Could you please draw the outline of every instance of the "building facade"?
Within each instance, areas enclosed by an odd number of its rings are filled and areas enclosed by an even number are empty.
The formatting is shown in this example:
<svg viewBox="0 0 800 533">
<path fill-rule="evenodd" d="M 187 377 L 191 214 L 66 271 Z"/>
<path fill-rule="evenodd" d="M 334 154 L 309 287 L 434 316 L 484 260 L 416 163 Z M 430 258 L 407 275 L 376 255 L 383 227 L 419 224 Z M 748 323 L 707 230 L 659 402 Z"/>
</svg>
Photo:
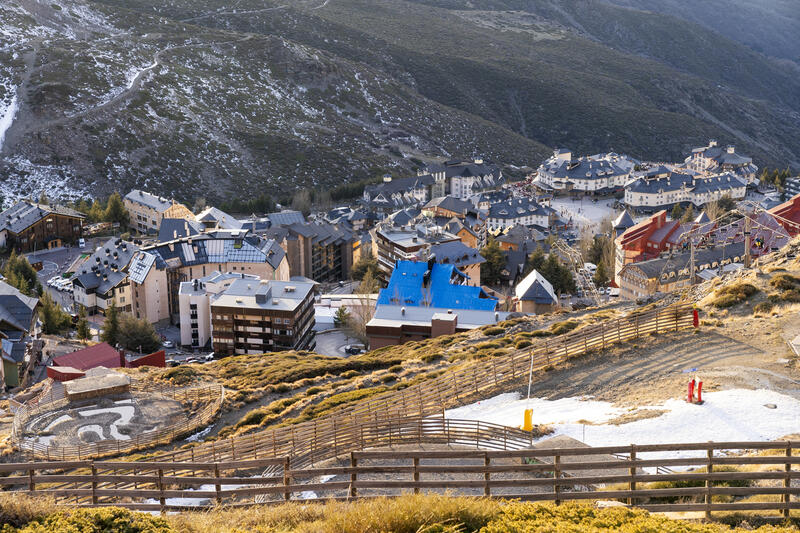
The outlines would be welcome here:
<svg viewBox="0 0 800 533">
<path fill-rule="evenodd" d="M 220 356 L 247 354 L 257 354 L 285 350 L 314 350 L 314 284 L 301 282 L 255 281 L 243 279 L 235 281 L 210 304 L 213 344 L 214 352 Z"/>
<path fill-rule="evenodd" d="M 123 199 L 123 203 L 129 214 L 129 226 L 140 233 L 145 234 L 151 234 L 158 233 L 161 222 L 163 218 L 195 220 L 194 214 L 185 206 L 172 200 L 166 199 L 141 190 L 131 190 Z"/>
<path fill-rule="evenodd" d="M 85 216 L 77 211 L 61 206 L 40 204 L 27 201 L 20 201 L 13 206 L 0 213 L 0 248 L 10 249 L 22 253 L 59 247 L 66 243 L 75 243 L 82 235 Z"/>
</svg>

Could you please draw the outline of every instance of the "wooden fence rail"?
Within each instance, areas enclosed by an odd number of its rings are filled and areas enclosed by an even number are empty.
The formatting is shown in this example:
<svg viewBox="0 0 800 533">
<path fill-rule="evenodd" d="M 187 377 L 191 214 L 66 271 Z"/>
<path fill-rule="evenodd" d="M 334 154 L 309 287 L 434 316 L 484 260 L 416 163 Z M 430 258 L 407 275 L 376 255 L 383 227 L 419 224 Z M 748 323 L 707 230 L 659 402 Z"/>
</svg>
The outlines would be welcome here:
<svg viewBox="0 0 800 533">
<path fill-rule="evenodd" d="M 38 494 L 78 499 L 82 506 L 118 505 L 139 510 L 167 510 L 207 508 L 217 504 L 246 505 L 281 502 L 294 499 L 311 500 L 366 498 L 424 492 L 451 492 L 456 494 L 533 501 L 554 501 L 616 499 L 652 511 L 777 511 L 787 518 L 791 510 L 800 509 L 800 487 L 791 483 L 800 478 L 800 456 L 792 455 L 800 443 L 786 442 L 733 442 L 621 446 L 590 448 L 532 448 L 516 450 L 352 451 L 347 460 L 316 468 L 298 468 L 290 457 L 274 457 L 256 460 L 215 462 L 155 462 L 85 461 L 0 464 L 0 486 Z M 471 427 L 475 435 L 480 433 L 477 421 L 452 421 L 462 428 Z M 66 468 L 75 472 L 64 474 Z"/>
<path fill-rule="evenodd" d="M 393 437 L 393 422 L 385 424 L 380 421 L 406 418 L 417 419 L 439 414 L 444 410 L 482 399 L 514 383 L 527 378 L 531 365 L 535 376 L 574 358 L 643 336 L 689 328 L 693 326 L 692 306 L 687 304 L 676 304 L 599 323 L 571 333 L 541 340 L 533 346 L 502 357 L 478 360 L 466 366 L 445 372 L 438 377 L 406 388 L 385 393 L 350 406 L 346 406 L 325 417 L 285 427 L 270 429 L 257 433 L 196 446 L 190 449 L 158 454 L 159 461 L 189 461 L 198 459 L 215 461 L 262 457 L 266 455 L 292 457 L 295 462 L 305 467 L 356 449 L 382 445 Z"/>
</svg>

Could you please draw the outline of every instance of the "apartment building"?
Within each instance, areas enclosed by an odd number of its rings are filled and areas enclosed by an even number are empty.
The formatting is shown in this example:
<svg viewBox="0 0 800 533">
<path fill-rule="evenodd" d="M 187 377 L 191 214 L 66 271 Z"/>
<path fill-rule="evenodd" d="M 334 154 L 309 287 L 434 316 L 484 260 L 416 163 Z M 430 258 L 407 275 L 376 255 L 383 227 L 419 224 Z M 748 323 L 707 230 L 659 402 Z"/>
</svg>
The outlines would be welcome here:
<svg viewBox="0 0 800 533">
<path fill-rule="evenodd" d="M 257 354 L 285 350 L 313 350 L 315 346 L 314 335 L 314 283 L 240 279 L 235 281 L 210 303 L 211 322 L 214 352 L 219 355 Z"/>
<path fill-rule="evenodd" d="M 74 301 L 76 310 L 82 307 L 89 315 L 96 314 L 105 314 L 107 310 L 113 303 L 119 311 L 131 312 L 133 301 L 128 273 L 132 259 L 139 251 L 139 246 L 133 242 L 115 238 L 111 238 L 102 245 L 85 261 L 78 268 L 72 279 Z"/>
<path fill-rule="evenodd" d="M 574 158 L 570 150 L 560 149 L 554 151 L 553 156 L 543 162 L 537 170 L 533 185 L 542 190 L 558 192 L 569 192 L 585 194 L 610 194 L 622 190 L 638 162 L 625 156 L 614 153 L 600 154 Z"/>
<path fill-rule="evenodd" d="M 129 226 L 140 233 L 145 234 L 151 234 L 158 233 L 161 222 L 164 218 L 183 219 L 195 221 L 195 216 L 187 207 L 174 201 L 139 190 L 131 190 L 123 199 L 123 203 L 129 214 Z"/>
<path fill-rule="evenodd" d="M 230 272 L 224 273 L 216 271 L 207 276 L 181 283 L 178 295 L 181 321 L 180 326 L 181 338 L 180 345 L 194 349 L 206 347 L 210 343 L 212 336 L 210 304 L 214 298 L 229 288 L 234 281 L 241 280 L 247 280 L 252 283 L 260 283 L 258 276 Z"/>
<path fill-rule="evenodd" d="M 20 201 L 0 214 L 0 248 L 12 249 L 21 253 L 58 247 L 66 243 L 74 243 L 81 237 L 85 216 L 72 209 L 60 206 L 39 204 L 28 201 Z"/>
<path fill-rule="evenodd" d="M 382 283 L 388 283 L 397 262 L 407 260 L 418 260 L 428 253 L 432 245 L 452 242 L 460 242 L 459 237 L 434 226 L 412 225 L 401 228 L 392 227 L 385 225 L 374 229 L 373 252 L 377 259 Z"/>
<path fill-rule="evenodd" d="M 513 227 L 518 225 L 527 226 L 537 226 L 543 228 L 549 228 L 556 218 L 556 213 L 552 208 L 541 205 L 534 199 L 526 197 L 513 199 L 495 204 L 490 207 L 487 218 L 487 226 L 489 230 L 499 230 Z"/>
<path fill-rule="evenodd" d="M 684 160 L 684 168 L 706 174 L 718 174 L 728 172 L 733 173 L 747 185 L 756 183 L 758 167 L 753 164 L 752 158 L 737 153 L 734 145 L 728 145 L 723 149 L 716 140 L 711 140 L 707 146 L 693 149 L 691 155 Z"/>
<path fill-rule="evenodd" d="M 181 283 L 206 276 L 215 271 L 251 274 L 267 280 L 289 280 L 290 274 L 286 254 L 276 241 L 249 234 L 248 230 L 217 230 L 142 248 L 133 260 L 129 269 L 133 299 L 133 313 L 138 317 L 156 323 L 164 321 L 179 322 L 179 289 Z"/>
<path fill-rule="evenodd" d="M 706 176 L 694 174 L 687 174 L 670 170 L 665 167 L 658 167 L 648 171 L 625 187 L 624 201 L 626 205 L 638 211 L 651 212 L 669 208 L 675 204 L 690 205 L 701 207 L 710 202 L 719 200 L 726 195 L 737 201 L 744 198 L 746 193 L 746 182 L 736 175 L 730 172 L 716 175 Z"/>
</svg>

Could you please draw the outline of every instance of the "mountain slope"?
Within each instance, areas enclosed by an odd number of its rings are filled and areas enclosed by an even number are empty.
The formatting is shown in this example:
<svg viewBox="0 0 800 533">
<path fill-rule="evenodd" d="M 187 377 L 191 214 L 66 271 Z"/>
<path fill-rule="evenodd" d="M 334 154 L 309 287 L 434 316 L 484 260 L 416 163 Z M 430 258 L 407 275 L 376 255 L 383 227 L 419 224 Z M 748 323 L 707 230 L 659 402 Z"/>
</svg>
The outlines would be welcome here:
<svg viewBox="0 0 800 533">
<path fill-rule="evenodd" d="M 302 186 L 323 187 L 374 175 L 386 168 L 407 168 L 430 156 L 479 154 L 505 163 L 536 165 L 551 146 L 568 146 L 581 153 L 612 149 L 643 158 L 675 159 L 711 138 L 735 143 L 763 166 L 800 165 L 800 74 L 736 41 L 673 16 L 593 0 L 299 0 L 291 2 L 280 0 L 56 0 L 10 0 L 11 7 L 0 6 L 3 33 L 16 24 L 25 42 L 0 41 L 0 77 L 6 80 L 5 101 L 0 93 L 0 125 L 11 94 L 16 94 L 18 109 L 2 147 L 1 189 L 24 178 L 32 194 L 37 176 L 66 180 L 81 194 L 140 186 L 189 200 L 201 195 L 215 201 L 250 189 L 281 194 Z"/>
</svg>

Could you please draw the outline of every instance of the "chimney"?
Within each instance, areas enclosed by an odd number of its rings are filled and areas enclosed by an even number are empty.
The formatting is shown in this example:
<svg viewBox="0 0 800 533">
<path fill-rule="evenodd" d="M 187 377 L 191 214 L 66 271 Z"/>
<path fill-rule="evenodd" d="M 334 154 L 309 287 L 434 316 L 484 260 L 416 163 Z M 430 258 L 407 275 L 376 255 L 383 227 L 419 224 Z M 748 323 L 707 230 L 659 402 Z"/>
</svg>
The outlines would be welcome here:
<svg viewBox="0 0 800 533">
<path fill-rule="evenodd" d="M 401 306 L 401 315 L 404 316 L 405 316 L 406 309 L 404 305 L 402 308 Z"/>
<path fill-rule="evenodd" d="M 733 145 L 728 145 L 726 149 L 726 150 L 728 154 L 732 154 L 735 153 L 735 146 Z"/>
<path fill-rule="evenodd" d="M 386 183 L 390 183 L 392 180 L 392 176 L 388 174 L 385 174 L 383 177 L 383 182 Z"/>
</svg>

